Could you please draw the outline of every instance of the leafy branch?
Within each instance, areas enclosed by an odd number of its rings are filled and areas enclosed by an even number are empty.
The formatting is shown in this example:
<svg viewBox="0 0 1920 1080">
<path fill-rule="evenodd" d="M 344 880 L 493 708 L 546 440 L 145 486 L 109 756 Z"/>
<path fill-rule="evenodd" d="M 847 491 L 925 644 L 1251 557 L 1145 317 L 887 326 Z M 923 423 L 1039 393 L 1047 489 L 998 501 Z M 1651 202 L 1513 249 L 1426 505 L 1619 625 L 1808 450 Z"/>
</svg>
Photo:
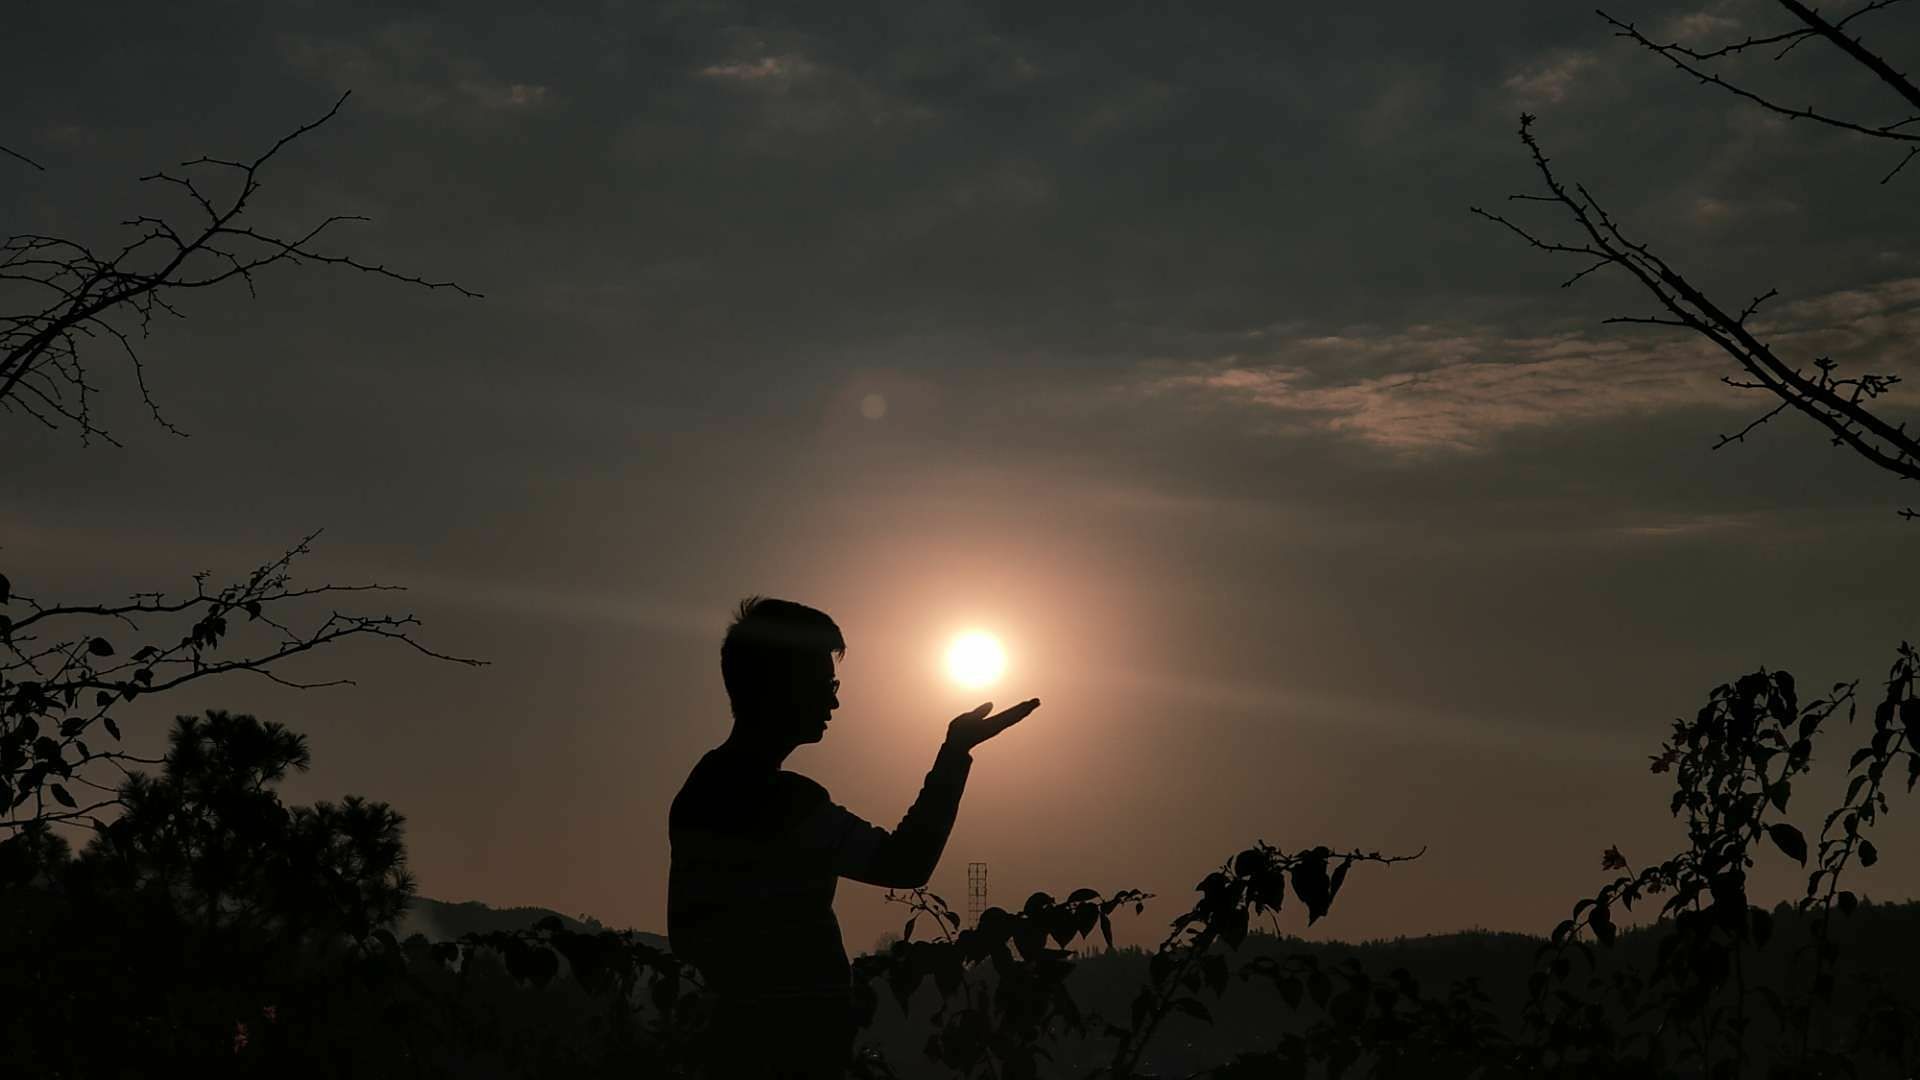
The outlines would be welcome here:
<svg viewBox="0 0 1920 1080">
<path fill-rule="evenodd" d="M 113 797 L 82 806 L 67 784 L 87 781 L 77 770 L 151 762 L 120 750 L 94 748 L 87 740 L 99 727 L 117 743 L 123 738 L 114 710 L 146 695 L 169 692 L 213 676 L 246 671 L 285 687 L 307 689 L 353 684 L 350 678 L 302 681 L 280 674 L 282 662 L 349 638 L 391 640 L 433 659 L 474 667 L 486 662 L 429 649 L 412 635 L 419 622 L 412 614 L 361 613 L 330 606 L 340 598 L 357 594 L 400 592 L 400 587 L 380 584 L 300 586 L 292 578 L 294 560 L 309 553 L 316 532 L 236 581 L 212 587 L 208 573 L 195 574 L 190 594 L 142 593 L 114 603 L 56 603 L 13 592 L 9 580 L 0 575 L 0 791 L 6 814 L 0 828 L 17 829 L 27 822 L 97 821 L 96 812 L 117 803 Z"/>
</svg>

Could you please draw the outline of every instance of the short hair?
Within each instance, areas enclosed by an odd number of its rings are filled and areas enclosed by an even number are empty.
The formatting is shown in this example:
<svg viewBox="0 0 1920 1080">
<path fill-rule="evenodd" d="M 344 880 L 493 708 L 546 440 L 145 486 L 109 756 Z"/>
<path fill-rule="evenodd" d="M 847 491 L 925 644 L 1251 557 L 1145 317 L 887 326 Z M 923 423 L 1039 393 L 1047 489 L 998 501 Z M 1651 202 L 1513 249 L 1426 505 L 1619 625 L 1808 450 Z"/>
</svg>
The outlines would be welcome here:
<svg viewBox="0 0 1920 1080">
<path fill-rule="evenodd" d="M 837 659 L 845 657 L 846 645 L 839 627 L 822 611 L 787 600 L 751 596 L 741 601 L 721 646 L 721 674 L 735 716 L 758 702 L 777 680 L 782 693 L 796 661 L 829 652 Z"/>
</svg>

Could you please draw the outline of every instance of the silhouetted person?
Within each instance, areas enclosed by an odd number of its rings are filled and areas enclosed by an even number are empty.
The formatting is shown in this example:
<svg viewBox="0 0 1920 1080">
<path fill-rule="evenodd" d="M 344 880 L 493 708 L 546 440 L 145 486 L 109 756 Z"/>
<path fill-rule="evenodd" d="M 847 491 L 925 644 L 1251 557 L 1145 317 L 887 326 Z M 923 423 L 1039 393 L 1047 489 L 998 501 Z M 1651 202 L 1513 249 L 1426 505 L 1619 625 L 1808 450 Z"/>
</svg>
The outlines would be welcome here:
<svg viewBox="0 0 1920 1080">
<path fill-rule="evenodd" d="M 834 661 L 846 653 L 841 631 L 825 613 L 786 600 L 752 598 L 744 601 L 721 646 L 721 670 L 735 720 L 729 738 L 698 761 L 671 806 L 668 929 L 672 951 L 701 969 L 717 997 L 712 1078 L 837 1078 L 844 1076 L 854 1036 L 848 960 L 832 905 L 838 877 L 889 888 L 910 889 L 925 886 L 948 840 L 971 763 L 970 749 L 1029 715 L 1040 704 L 1036 698 L 989 717 L 990 703 L 954 719 L 914 804 L 891 833 L 838 806 L 818 783 L 780 767 L 795 747 L 822 740 L 838 703 Z"/>
</svg>

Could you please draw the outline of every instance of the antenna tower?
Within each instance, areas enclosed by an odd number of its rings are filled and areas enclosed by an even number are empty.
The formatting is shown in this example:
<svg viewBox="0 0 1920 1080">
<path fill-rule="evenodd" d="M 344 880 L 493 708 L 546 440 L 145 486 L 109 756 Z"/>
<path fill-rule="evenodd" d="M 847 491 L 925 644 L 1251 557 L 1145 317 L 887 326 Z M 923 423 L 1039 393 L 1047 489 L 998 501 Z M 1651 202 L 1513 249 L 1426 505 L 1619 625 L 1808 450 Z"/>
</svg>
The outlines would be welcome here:
<svg viewBox="0 0 1920 1080">
<path fill-rule="evenodd" d="M 987 885 L 987 864 L 983 862 L 969 862 L 968 867 L 968 927 L 977 927 L 980 916 L 986 907 Z"/>
</svg>

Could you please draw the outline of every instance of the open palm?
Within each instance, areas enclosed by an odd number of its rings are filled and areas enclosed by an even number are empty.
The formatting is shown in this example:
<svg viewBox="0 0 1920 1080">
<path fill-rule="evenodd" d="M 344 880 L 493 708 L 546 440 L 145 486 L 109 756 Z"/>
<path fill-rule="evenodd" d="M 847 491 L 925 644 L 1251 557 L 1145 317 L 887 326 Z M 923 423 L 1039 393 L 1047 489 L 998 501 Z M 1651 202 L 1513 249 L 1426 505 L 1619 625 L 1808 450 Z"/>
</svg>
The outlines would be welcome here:
<svg viewBox="0 0 1920 1080">
<path fill-rule="evenodd" d="M 948 742 L 969 750 L 1019 722 L 1040 706 L 1040 700 L 1034 697 L 999 713 L 988 715 L 993 703 L 985 703 L 973 710 L 955 718 L 949 725 Z"/>
</svg>

